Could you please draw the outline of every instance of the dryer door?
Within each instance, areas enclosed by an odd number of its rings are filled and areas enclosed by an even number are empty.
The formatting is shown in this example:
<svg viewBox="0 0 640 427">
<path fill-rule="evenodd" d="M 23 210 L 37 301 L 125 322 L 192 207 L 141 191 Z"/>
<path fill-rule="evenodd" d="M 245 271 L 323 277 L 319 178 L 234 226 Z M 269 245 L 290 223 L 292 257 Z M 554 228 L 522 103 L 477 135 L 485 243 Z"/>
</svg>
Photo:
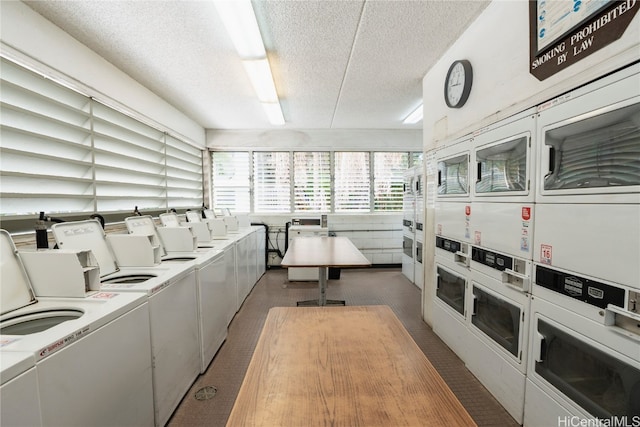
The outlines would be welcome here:
<svg viewBox="0 0 640 427">
<path fill-rule="evenodd" d="M 629 421 L 640 417 L 640 371 L 637 364 L 633 364 L 603 345 L 597 346 L 584 337 L 543 318 L 537 318 L 537 334 L 540 351 L 535 360 L 535 372 L 591 414 L 602 419 L 626 417 Z"/>
</svg>

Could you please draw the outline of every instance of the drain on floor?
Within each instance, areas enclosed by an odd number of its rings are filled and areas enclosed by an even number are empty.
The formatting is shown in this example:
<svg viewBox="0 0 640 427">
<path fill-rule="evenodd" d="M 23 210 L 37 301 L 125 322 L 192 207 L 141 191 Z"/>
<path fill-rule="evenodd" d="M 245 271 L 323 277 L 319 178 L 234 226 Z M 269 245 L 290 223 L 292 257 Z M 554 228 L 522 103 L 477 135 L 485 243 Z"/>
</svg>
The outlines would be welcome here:
<svg viewBox="0 0 640 427">
<path fill-rule="evenodd" d="M 208 400 L 214 397 L 217 391 L 216 387 L 211 386 L 207 386 L 198 390 L 195 394 L 196 401 L 197 400 Z"/>
</svg>

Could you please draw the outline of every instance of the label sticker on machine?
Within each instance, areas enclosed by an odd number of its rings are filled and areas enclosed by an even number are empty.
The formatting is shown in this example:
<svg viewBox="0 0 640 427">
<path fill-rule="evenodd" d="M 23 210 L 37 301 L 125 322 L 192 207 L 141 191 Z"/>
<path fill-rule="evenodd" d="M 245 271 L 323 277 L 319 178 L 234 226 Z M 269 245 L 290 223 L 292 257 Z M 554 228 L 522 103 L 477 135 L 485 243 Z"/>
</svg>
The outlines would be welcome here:
<svg viewBox="0 0 640 427">
<path fill-rule="evenodd" d="M 91 298 L 100 299 L 110 299 L 120 294 L 116 293 L 104 292 L 101 292 L 92 296 Z"/>
<path fill-rule="evenodd" d="M 481 246 L 481 233 L 480 231 L 476 231 L 474 234 L 474 243 L 477 245 Z"/>
<path fill-rule="evenodd" d="M 47 346 L 43 348 L 37 352 L 38 361 L 54 353 L 68 345 L 74 342 L 91 331 L 91 326 L 87 326 L 82 329 L 75 332 L 59 340 L 54 343 Z"/>
<path fill-rule="evenodd" d="M 541 245 L 540 258 L 540 262 L 544 264 L 551 265 L 552 265 L 552 246 L 550 245 L 543 245 L 545 244 Z"/>
<path fill-rule="evenodd" d="M 12 343 L 20 340 L 20 338 L 2 338 L 4 339 L 0 339 L 0 347 L 3 347 L 8 345 Z"/>
</svg>

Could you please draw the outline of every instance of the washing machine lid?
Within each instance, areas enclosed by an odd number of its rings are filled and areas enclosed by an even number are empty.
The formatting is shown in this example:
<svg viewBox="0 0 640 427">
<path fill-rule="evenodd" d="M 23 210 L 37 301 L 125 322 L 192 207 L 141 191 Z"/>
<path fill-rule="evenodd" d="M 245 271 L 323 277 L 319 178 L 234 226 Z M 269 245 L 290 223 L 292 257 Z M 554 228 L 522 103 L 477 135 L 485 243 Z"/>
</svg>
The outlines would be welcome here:
<svg viewBox="0 0 640 427">
<path fill-rule="evenodd" d="M 144 235 L 151 236 L 156 234 L 156 228 L 153 219 L 150 215 L 144 215 L 140 216 L 134 216 L 125 218 L 125 223 L 129 232 L 132 234 Z"/>
<path fill-rule="evenodd" d="M 164 227 L 165 226 L 173 227 L 176 226 L 180 226 L 180 223 L 178 217 L 175 213 L 164 213 L 159 215 L 159 217 Z"/>
<path fill-rule="evenodd" d="M 54 237 L 59 248 L 64 249 L 87 250 L 91 250 L 96 258 L 100 271 L 100 278 L 119 271 L 115 258 L 107 242 L 105 233 L 100 223 L 96 220 L 80 221 L 57 223 L 52 225 L 51 230 Z"/>
<path fill-rule="evenodd" d="M 26 306 L 37 302 L 30 282 L 11 236 L 6 230 L 0 230 L 0 307 L 2 316 L 6 313 Z"/>
</svg>

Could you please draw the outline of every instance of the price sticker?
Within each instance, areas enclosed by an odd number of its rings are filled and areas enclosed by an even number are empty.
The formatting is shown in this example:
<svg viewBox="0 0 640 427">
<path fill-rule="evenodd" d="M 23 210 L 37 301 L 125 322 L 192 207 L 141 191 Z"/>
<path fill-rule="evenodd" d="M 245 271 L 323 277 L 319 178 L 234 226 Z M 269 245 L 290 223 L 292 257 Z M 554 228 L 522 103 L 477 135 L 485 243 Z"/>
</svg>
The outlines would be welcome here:
<svg viewBox="0 0 640 427">
<path fill-rule="evenodd" d="M 552 246 L 550 245 L 543 245 L 545 244 L 541 245 L 540 260 L 541 263 L 549 265 L 552 265 Z"/>
</svg>

